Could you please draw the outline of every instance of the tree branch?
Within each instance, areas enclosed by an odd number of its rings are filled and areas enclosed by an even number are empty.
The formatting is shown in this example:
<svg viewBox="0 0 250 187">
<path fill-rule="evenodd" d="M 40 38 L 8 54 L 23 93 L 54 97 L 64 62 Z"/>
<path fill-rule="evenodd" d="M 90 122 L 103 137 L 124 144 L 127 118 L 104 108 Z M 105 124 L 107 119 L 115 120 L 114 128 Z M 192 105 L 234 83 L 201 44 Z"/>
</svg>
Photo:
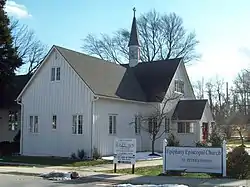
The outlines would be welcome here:
<svg viewBox="0 0 250 187">
<path fill-rule="evenodd" d="M 149 62 L 157 60 L 165 60 L 167 59 L 183 57 L 184 62 L 189 62 L 200 58 L 200 55 L 197 54 L 195 49 L 199 42 L 196 38 L 195 32 L 188 33 L 184 28 L 182 19 L 174 13 L 166 14 L 161 14 L 153 10 L 148 12 L 141 15 L 137 20 L 137 25 L 139 38 L 141 47 L 140 52 L 140 60 L 143 62 Z M 118 63 L 125 63 L 125 61 L 128 61 L 128 47 L 127 47 L 130 35 L 129 31 L 126 29 L 120 29 L 111 36 L 102 37 L 99 39 L 93 35 L 89 35 L 84 39 L 84 43 L 82 49 L 86 52 L 91 55 L 96 55 L 102 59 Z"/>
</svg>

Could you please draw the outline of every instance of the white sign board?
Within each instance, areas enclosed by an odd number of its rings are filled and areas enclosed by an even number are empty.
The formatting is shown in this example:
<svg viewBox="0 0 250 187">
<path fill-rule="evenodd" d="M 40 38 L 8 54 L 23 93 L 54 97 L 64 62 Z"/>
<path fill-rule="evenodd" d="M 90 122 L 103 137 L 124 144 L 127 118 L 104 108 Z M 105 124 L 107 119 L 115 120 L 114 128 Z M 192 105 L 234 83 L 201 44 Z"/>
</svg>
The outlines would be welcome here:
<svg viewBox="0 0 250 187">
<path fill-rule="evenodd" d="M 114 143 L 114 163 L 126 163 L 135 164 L 136 160 L 136 139 L 116 139 Z"/>
<path fill-rule="evenodd" d="M 222 173 L 223 167 L 223 158 L 222 153 L 223 155 L 223 150 L 222 148 L 200 147 L 165 147 L 165 166 L 166 170 L 186 170 L 186 172 L 192 172 L 213 173 Z"/>
</svg>

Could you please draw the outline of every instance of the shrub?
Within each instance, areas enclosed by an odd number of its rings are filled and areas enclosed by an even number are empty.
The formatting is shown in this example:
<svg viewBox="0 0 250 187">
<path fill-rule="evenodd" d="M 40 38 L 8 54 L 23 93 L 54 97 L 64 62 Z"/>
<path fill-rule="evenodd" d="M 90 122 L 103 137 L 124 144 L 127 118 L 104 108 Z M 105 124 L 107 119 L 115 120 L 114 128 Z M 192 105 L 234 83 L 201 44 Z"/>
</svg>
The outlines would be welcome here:
<svg viewBox="0 0 250 187">
<path fill-rule="evenodd" d="M 209 140 L 208 142 L 212 144 L 210 145 L 213 147 L 221 147 L 223 143 L 223 139 L 218 132 L 214 129 L 213 129 L 210 135 Z"/>
<path fill-rule="evenodd" d="M 78 158 L 82 160 L 84 159 L 85 155 L 85 151 L 83 149 L 81 150 L 79 149 L 77 153 Z"/>
<path fill-rule="evenodd" d="M 11 156 L 12 154 L 19 153 L 20 149 L 20 143 L 18 142 L 14 142 L 2 141 L 4 142 L 0 142 L 0 155 L 5 156 Z"/>
<path fill-rule="evenodd" d="M 167 139 L 168 145 L 166 146 L 180 146 L 179 141 L 175 136 L 175 135 L 171 133 L 168 137 Z"/>
<path fill-rule="evenodd" d="M 96 160 L 101 158 L 101 156 L 97 149 L 98 148 L 94 148 L 93 153 L 93 159 L 95 159 Z"/>
<path fill-rule="evenodd" d="M 20 129 L 13 139 L 13 142 L 20 142 L 21 133 Z"/>
<path fill-rule="evenodd" d="M 196 147 L 208 147 L 207 143 L 203 141 L 201 141 L 203 142 L 200 141 L 196 142 Z"/>
<path fill-rule="evenodd" d="M 244 147 L 237 147 L 233 149 L 231 153 L 230 151 L 227 156 L 228 156 L 227 161 L 227 174 L 230 178 L 231 177 L 238 179 L 245 179 L 249 177 L 250 171 L 250 157 L 247 152 L 246 152 Z"/>
<path fill-rule="evenodd" d="M 71 154 L 70 158 L 74 160 L 77 160 L 78 159 L 75 153 L 71 153 Z"/>
</svg>

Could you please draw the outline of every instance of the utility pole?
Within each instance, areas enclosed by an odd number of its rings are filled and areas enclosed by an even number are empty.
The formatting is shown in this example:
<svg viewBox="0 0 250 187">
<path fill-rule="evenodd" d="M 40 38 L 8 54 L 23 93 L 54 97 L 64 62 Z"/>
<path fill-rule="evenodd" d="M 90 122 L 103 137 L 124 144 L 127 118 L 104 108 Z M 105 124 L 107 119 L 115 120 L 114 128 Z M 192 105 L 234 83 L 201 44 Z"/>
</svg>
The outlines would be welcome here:
<svg viewBox="0 0 250 187">
<path fill-rule="evenodd" d="M 229 93 L 228 82 L 226 82 L 226 115 L 228 118 L 230 108 L 229 97 Z"/>
<path fill-rule="evenodd" d="M 202 99 L 204 99 L 204 77 L 202 77 L 202 84 L 201 82 L 202 86 L 201 84 L 202 89 L 201 87 L 202 95 Z"/>
</svg>

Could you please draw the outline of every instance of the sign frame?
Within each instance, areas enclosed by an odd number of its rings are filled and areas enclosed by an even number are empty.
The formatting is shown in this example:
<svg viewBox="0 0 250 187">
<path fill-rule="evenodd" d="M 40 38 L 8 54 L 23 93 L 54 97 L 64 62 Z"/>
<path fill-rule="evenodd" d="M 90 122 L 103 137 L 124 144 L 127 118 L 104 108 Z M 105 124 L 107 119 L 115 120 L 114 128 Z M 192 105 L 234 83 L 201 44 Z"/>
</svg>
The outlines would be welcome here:
<svg viewBox="0 0 250 187">
<path fill-rule="evenodd" d="M 167 146 L 167 140 L 165 139 L 163 143 L 163 173 L 165 173 L 169 170 L 176 170 L 188 172 L 193 173 L 191 172 L 200 173 L 219 173 L 223 175 L 224 178 L 226 175 L 226 142 L 224 139 L 222 147 L 173 147 Z"/>
<path fill-rule="evenodd" d="M 134 174 L 135 165 L 136 161 L 136 139 L 134 138 L 116 138 L 114 141 L 114 157 L 113 161 L 114 167 L 114 173 L 116 173 L 117 164 L 131 164 L 132 166 L 132 174 Z"/>
</svg>

